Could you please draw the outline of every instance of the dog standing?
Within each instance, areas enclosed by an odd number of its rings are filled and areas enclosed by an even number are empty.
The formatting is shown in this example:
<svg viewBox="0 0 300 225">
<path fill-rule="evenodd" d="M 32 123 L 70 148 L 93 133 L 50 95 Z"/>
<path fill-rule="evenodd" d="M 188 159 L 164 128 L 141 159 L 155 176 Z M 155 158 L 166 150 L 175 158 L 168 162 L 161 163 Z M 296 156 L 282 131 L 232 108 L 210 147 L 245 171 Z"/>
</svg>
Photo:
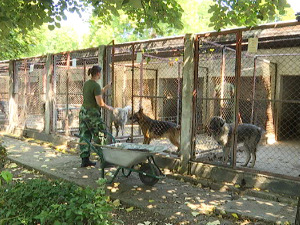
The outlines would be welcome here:
<svg viewBox="0 0 300 225">
<path fill-rule="evenodd" d="M 246 160 L 243 166 L 247 166 L 252 156 L 252 161 L 250 167 L 254 167 L 256 159 L 257 146 L 261 138 L 262 134 L 262 130 L 261 128 L 251 124 L 247 124 L 239 124 L 237 128 L 237 143 L 244 143 L 244 148 L 246 152 Z M 209 129 L 213 137 L 223 148 L 223 160 L 225 164 L 227 164 L 231 147 L 232 147 L 233 135 L 234 124 L 229 124 L 225 122 L 225 120 L 220 117 L 213 117 L 210 121 L 209 125 Z"/>
<path fill-rule="evenodd" d="M 126 124 L 128 120 L 128 116 L 131 112 L 132 108 L 131 106 L 126 106 L 123 108 L 114 108 L 113 112 L 113 116 L 112 120 L 116 129 L 116 136 L 118 136 L 119 132 L 119 128 L 121 128 L 122 133 L 122 137 L 124 134 L 125 124 Z"/>
<path fill-rule="evenodd" d="M 171 143 L 177 147 L 178 148 L 177 152 L 179 152 L 180 148 L 180 127 L 178 126 L 174 123 L 167 121 L 161 121 L 152 119 L 144 114 L 142 107 L 139 111 L 134 114 L 132 118 L 131 118 L 133 122 L 137 122 L 139 125 L 142 131 L 144 138 L 143 144 L 150 144 L 151 140 L 153 139 L 162 138 L 164 137 L 169 139 Z"/>
</svg>

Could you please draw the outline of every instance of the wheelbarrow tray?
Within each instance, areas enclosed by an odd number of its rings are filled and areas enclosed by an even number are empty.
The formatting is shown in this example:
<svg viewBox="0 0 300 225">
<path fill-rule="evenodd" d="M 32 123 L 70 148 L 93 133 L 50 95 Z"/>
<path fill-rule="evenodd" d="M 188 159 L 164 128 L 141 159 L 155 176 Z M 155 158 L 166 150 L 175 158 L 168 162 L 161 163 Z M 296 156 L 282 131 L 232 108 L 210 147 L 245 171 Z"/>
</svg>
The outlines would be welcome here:
<svg viewBox="0 0 300 225">
<path fill-rule="evenodd" d="M 144 161 L 150 156 L 161 152 L 167 150 L 167 148 L 163 146 L 154 146 L 142 144 L 130 143 L 114 143 L 116 144 L 107 145 L 102 147 L 102 150 L 104 161 L 115 165 L 123 167 L 127 167 L 129 168 L 135 165 Z"/>
</svg>

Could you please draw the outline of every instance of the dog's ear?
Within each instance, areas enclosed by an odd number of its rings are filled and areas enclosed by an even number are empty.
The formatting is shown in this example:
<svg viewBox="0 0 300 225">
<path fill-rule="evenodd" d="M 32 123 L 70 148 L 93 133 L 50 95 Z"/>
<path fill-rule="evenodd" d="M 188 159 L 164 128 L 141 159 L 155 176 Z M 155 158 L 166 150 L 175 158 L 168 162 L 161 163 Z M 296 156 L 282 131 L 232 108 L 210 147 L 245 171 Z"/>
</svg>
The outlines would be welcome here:
<svg viewBox="0 0 300 225">
<path fill-rule="evenodd" d="M 143 113 L 143 108 L 141 107 L 140 106 L 139 113 Z"/>
</svg>

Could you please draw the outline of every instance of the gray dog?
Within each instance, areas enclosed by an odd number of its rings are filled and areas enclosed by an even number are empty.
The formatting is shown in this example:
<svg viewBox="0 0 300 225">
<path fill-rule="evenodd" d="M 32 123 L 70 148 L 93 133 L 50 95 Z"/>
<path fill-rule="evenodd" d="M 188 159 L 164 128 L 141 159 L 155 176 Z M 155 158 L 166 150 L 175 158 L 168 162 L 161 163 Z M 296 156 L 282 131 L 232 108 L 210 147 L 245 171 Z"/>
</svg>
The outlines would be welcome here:
<svg viewBox="0 0 300 225">
<path fill-rule="evenodd" d="M 239 124 L 237 128 L 237 143 L 243 143 L 247 156 L 245 164 L 242 166 L 247 166 L 250 160 L 252 155 L 252 161 L 250 167 L 254 167 L 256 159 L 257 146 L 261 138 L 262 134 L 262 130 L 261 128 L 251 124 Z M 234 124 L 229 124 L 225 122 L 225 120 L 220 117 L 214 117 L 210 120 L 209 129 L 213 137 L 223 148 L 223 160 L 225 164 L 227 164 L 231 147 L 232 147 L 233 135 Z"/>
<path fill-rule="evenodd" d="M 114 108 L 113 112 L 113 116 L 112 120 L 114 123 L 116 130 L 116 136 L 118 136 L 119 132 L 119 128 L 121 128 L 122 134 L 123 136 L 124 134 L 124 132 L 125 126 L 127 122 L 129 114 L 131 114 L 132 108 L 131 106 L 126 106 L 123 108 Z"/>
</svg>

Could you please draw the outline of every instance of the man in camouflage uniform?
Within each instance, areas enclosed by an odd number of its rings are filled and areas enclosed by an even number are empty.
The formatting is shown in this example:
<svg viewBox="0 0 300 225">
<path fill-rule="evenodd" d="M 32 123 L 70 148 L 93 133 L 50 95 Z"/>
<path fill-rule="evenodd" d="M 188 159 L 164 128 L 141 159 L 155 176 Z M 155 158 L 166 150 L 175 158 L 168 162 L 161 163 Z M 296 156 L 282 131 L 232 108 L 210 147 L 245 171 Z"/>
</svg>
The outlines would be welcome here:
<svg viewBox="0 0 300 225">
<path fill-rule="evenodd" d="M 92 75 L 92 78 L 84 83 L 83 90 L 83 103 L 81 109 L 79 113 L 79 121 L 80 139 L 80 143 L 84 143 L 83 145 L 80 145 L 80 157 L 82 158 L 82 162 L 81 167 L 94 166 L 97 164 L 89 160 L 90 152 L 90 147 L 85 143 L 84 139 L 85 138 L 90 141 L 93 139 L 95 143 L 102 145 L 106 144 L 106 139 L 104 134 L 105 128 L 104 122 L 101 117 L 100 107 L 112 111 L 113 107 L 106 105 L 103 100 L 102 95 L 101 86 L 96 82 L 100 79 L 101 73 L 101 67 L 97 66 L 94 66 L 88 70 L 88 75 Z"/>
</svg>

